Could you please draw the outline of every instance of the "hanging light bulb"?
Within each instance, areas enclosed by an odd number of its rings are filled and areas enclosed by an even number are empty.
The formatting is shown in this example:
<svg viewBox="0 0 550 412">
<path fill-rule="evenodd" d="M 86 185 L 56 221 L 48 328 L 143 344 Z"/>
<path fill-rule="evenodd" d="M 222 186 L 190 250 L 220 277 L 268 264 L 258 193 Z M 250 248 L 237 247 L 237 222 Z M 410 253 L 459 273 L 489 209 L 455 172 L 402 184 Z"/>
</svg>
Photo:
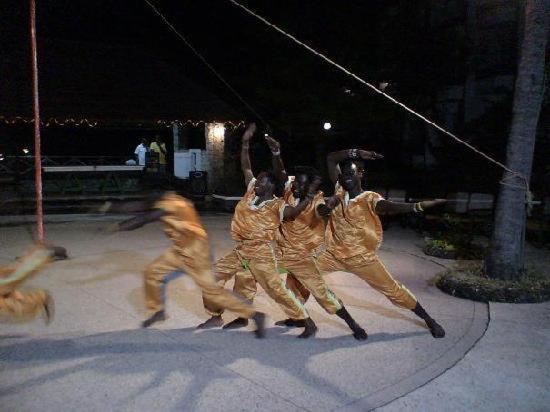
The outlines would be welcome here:
<svg viewBox="0 0 550 412">
<path fill-rule="evenodd" d="M 325 122 L 323 125 L 324 130 L 328 130 L 327 131 L 331 129 L 332 126 L 330 122 Z"/>
</svg>

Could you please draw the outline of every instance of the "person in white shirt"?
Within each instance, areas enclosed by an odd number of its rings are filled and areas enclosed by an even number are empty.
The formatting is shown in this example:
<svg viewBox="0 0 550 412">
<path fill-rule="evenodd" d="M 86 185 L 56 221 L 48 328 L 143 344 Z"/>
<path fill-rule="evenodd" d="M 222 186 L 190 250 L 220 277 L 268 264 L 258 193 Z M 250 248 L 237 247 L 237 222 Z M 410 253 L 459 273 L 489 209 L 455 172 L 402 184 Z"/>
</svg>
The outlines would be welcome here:
<svg viewBox="0 0 550 412">
<path fill-rule="evenodd" d="M 137 159 L 138 165 L 143 166 L 145 166 L 146 162 L 146 154 L 148 151 L 147 145 L 147 141 L 145 138 L 141 138 L 141 142 L 136 148 L 134 154 L 135 154 Z"/>
</svg>

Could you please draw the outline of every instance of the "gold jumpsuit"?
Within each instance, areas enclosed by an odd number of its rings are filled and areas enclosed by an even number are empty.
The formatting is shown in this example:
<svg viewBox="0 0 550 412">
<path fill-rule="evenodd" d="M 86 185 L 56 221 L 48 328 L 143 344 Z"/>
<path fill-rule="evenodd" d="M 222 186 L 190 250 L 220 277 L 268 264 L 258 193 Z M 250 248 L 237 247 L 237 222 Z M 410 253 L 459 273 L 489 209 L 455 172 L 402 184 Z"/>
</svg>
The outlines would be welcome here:
<svg viewBox="0 0 550 412">
<path fill-rule="evenodd" d="M 325 224 L 322 218 L 316 212 L 317 206 L 324 203 L 323 192 L 319 191 L 301 214 L 293 220 L 284 221 L 280 226 L 277 238 L 278 254 L 281 266 L 290 272 L 287 278 L 287 285 L 301 301 L 305 301 L 310 291 L 318 302 L 328 313 L 333 314 L 342 308 L 341 302 L 329 288 L 323 279 L 319 270 L 316 257 L 324 241 Z M 249 300 L 253 300 L 255 289 L 255 281 L 245 272 L 237 275 L 235 292 L 244 296 Z M 285 188 L 284 199 L 289 205 L 295 205 L 299 202 L 294 197 L 292 191 L 293 176 L 290 176 Z M 301 289 L 302 284 L 306 290 Z"/>
<path fill-rule="evenodd" d="M 340 204 L 333 210 L 328 222 L 325 233 L 326 250 L 319 257 L 317 261 L 320 270 L 327 273 L 337 271 L 343 271 L 353 273 L 365 281 L 372 287 L 386 296 L 393 304 L 408 309 L 413 309 L 416 305 L 417 301 L 414 295 L 404 286 L 393 278 L 380 261 L 377 255 L 377 251 L 382 241 L 383 233 L 381 222 L 375 211 L 376 202 L 383 198 L 375 192 L 366 191 L 350 200 L 347 192 L 337 185 L 336 196 L 340 197 Z"/>
<path fill-rule="evenodd" d="M 210 249 L 207 234 L 192 203 L 174 193 L 168 193 L 159 201 L 155 204 L 155 208 L 168 212 L 161 219 L 166 234 L 174 244 L 145 269 L 145 291 L 147 308 L 152 312 L 163 310 L 165 306 L 165 284 L 171 279 L 172 275 L 186 273 L 190 275 L 202 290 L 203 296 L 216 305 L 229 310 L 244 318 L 249 318 L 253 316 L 255 311 L 251 304 L 239 298 L 218 284 L 212 272 Z"/>
<path fill-rule="evenodd" d="M 249 279 L 255 279 L 272 299 L 278 303 L 288 317 L 295 319 L 304 319 L 309 317 L 303 305 L 290 290 L 286 287 L 284 279 L 278 272 L 278 267 L 273 244 L 281 222 L 286 203 L 284 199 L 276 198 L 256 204 L 256 197 L 254 189 L 256 179 L 252 179 L 244 196 L 236 207 L 231 226 L 231 236 L 236 242 L 236 247 L 232 252 L 217 261 L 215 270 L 217 278 L 222 285 L 244 268 L 249 272 L 250 276 L 236 277 L 235 289 L 241 292 L 242 296 L 249 297 L 254 295 L 256 288 L 255 282 Z M 212 303 L 204 295 L 204 302 L 207 312 L 213 316 L 220 315 L 223 309 Z"/>
<path fill-rule="evenodd" d="M 35 317 L 44 310 L 48 295 L 45 290 L 22 291 L 16 289 L 51 261 L 52 257 L 52 252 L 41 246 L 36 246 L 29 251 L 23 257 L 13 264 L 0 268 L 0 317 L 2 321 L 16 321 L 29 320 Z"/>
</svg>

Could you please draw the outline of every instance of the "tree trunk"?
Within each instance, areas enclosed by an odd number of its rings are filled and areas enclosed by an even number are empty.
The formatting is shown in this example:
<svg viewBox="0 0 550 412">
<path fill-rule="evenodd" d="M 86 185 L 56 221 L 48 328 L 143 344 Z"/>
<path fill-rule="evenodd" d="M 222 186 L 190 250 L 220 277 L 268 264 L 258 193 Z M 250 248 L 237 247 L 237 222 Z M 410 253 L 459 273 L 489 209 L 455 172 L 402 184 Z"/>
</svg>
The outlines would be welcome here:
<svg viewBox="0 0 550 412">
<path fill-rule="evenodd" d="M 515 88 L 512 122 L 507 147 L 506 164 L 509 169 L 519 172 L 529 180 L 531 172 L 537 125 L 543 94 L 543 83 L 546 45 L 548 32 L 548 22 L 549 0 L 525 0 L 525 23 Z M 503 178 L 505 183 L 501 185 L 495 213 L 495 224 L 490 248 L 486 261 L 486 269 L 489 277 L 503 279 L 519 279 L 524 271 L 524 252 L 526 217 L 526 210 L 525 206 L 526 192 L 521 179 L 505 171 Z"/>
</svg>

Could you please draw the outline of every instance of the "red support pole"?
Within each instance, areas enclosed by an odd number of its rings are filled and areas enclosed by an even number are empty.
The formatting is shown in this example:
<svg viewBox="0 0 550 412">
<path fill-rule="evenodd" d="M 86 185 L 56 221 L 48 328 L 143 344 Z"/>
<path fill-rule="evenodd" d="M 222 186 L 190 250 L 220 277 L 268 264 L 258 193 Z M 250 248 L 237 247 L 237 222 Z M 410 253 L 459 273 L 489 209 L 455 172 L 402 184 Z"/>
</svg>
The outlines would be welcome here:
<svg viewBox="0 0 550 412">
<path fill-rule="evenodd" d="M 42 204 L 42 179 L 41 156 L 40 120 L 38 88 L 37 46 L 36 39 L 36 9 L 35 0 L 30 0 L 30 27 L 31 49 L 32 74 L 33 88 L 33 102 L 34 124 L 35 180 L 36 204 L 37 234 L 37 239 L 40 243 L 44 241 L 43 211 Z"/>
</svg>

